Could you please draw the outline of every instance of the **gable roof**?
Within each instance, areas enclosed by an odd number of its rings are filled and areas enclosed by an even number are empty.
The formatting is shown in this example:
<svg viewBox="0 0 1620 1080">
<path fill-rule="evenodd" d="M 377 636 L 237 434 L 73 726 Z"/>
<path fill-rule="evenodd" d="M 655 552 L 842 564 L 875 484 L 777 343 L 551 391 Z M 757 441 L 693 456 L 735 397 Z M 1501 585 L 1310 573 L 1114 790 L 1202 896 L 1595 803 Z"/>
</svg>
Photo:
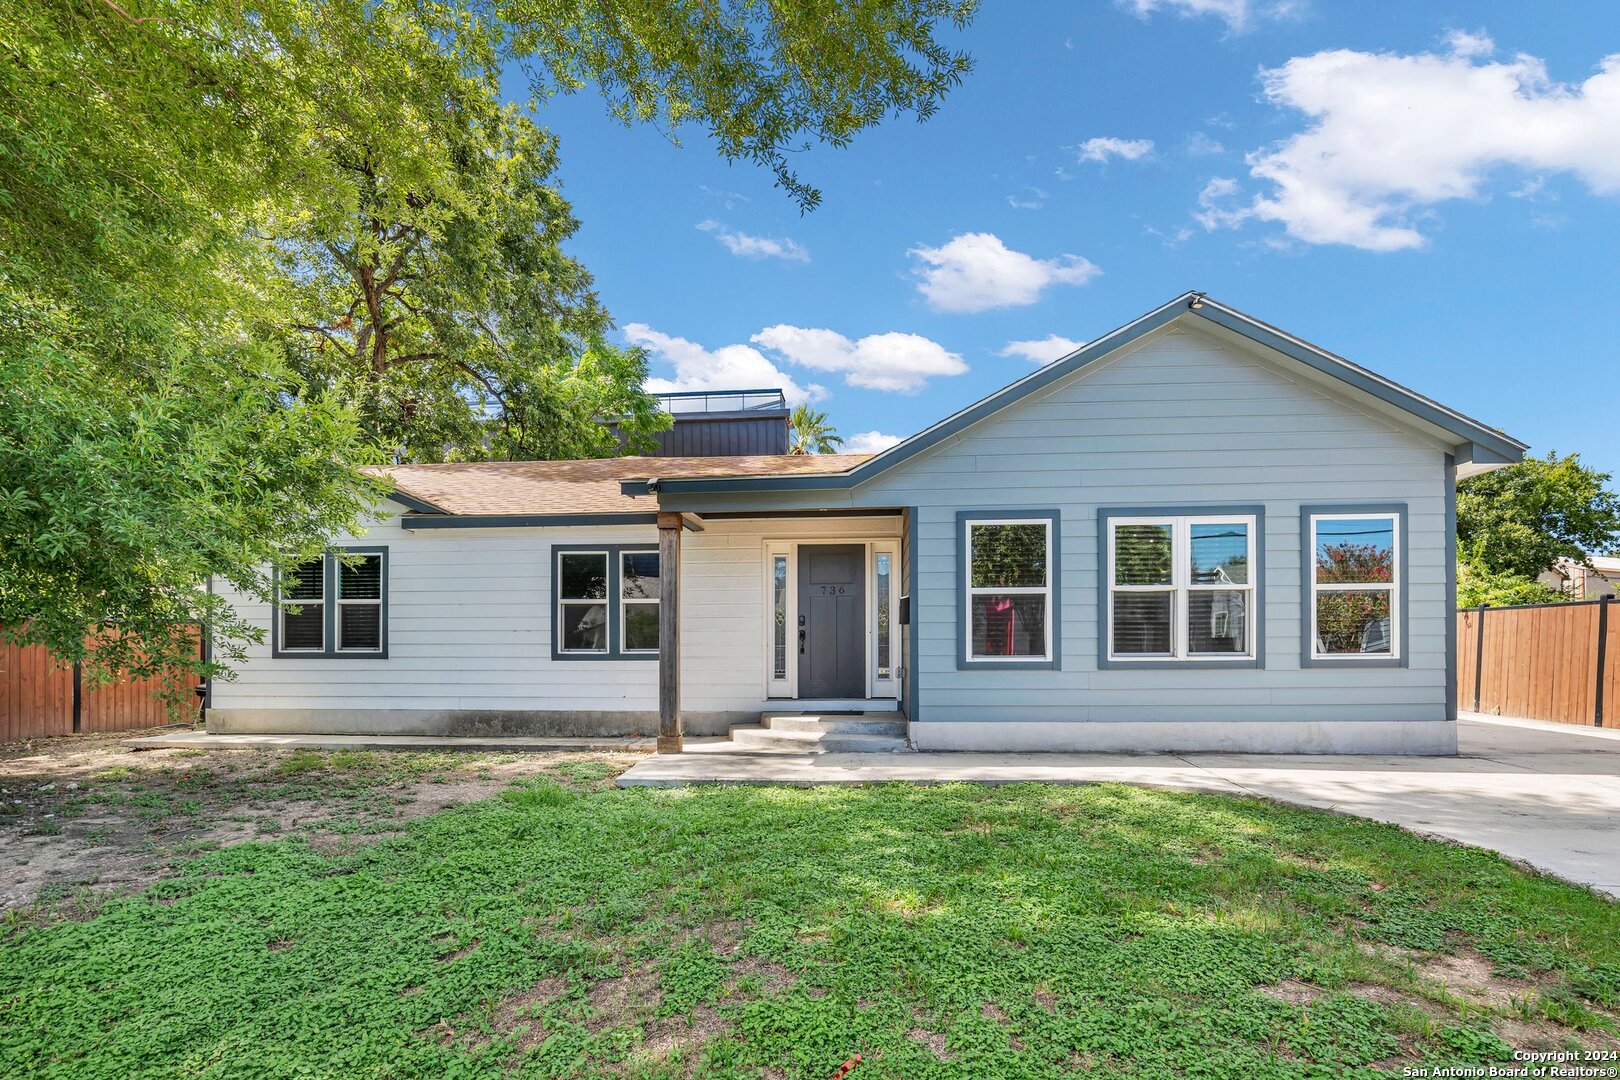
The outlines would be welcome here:
<svg viewBox="0 0 1620 1080">
<path fill-rule="evenodd" d="M 1197 292 L 1188 292 L 1087 344 L 884 451 L 852 469 L 835 476 L 697 478 L 674 478 L 663 481 L 659 490 L 672 493 L 851 487 L 873 478 L 980 421 L 1114 353 L 1133 342 L 1179 319 L 1193 319 L 1219 326 L 1398 409 L 1422 425 L 1438 429 L 1454 439 L 1459 461 L 1490 467 L 1520 461 L 1529 445 L 1358 365 Z"/>
<path fill-rule="evenodd" d="M 634 514 L 637 520 L 653 520 L 644 500 L 638 502 L 621 491 L 621 482 L 628 479 L 645 477 L 804 477 L 808 475 L 841 475 L 870 459 L 871 454 L 775 455 L 726 457 L 628 457 L 563 461 L 500 461 L 386 466 L 367 471 L 389 477 L 397 489 L 387 497 L 422 516 L 408 520 L 410 524 L 441 527 L 449 522 L 428 523 L 428 517 L 455 518 L 464 527 L 468 518 L 528 518 L 612 516 L 610 523 L 626 523 L 621 515 Z"/>
</svg>

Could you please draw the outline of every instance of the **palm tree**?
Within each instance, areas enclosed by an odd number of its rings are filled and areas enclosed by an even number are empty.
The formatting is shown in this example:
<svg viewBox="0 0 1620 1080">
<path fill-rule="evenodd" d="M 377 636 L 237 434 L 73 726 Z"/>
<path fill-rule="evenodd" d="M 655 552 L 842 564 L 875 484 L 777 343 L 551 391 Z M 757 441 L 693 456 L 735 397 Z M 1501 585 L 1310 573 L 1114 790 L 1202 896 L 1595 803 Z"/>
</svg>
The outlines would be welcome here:
<svg viewBox="0 0 1620 1080">
<path fill-rule="evenodd" d="M 811 410 L 808 405 L 802 404 L 795 408 L 791 415 L 791 444 L 790 453 L 798 455 L 811 454 L 836 453 L 844 440 L 827 421 L 827 414 L 822 411 Z"/>
</svg>

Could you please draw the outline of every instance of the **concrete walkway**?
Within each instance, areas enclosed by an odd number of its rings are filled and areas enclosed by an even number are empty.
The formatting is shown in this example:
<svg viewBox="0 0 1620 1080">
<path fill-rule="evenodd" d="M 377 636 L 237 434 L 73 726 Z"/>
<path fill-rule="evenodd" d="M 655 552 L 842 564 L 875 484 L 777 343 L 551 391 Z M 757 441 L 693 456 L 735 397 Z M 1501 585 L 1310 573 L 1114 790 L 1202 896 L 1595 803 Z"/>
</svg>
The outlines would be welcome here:
<svg viewBox="0 0 1620 1080">
<path fill-rule="evenodd" d="M 264 749 L 464 751 L 493 752 L 581 751 L 649 753 L 656 748 L 656 739 L 644 737 L 466 737 L 345 735 L 214 734 L 196 731 L 182 731 L 125 739 L 122 744 L 136 750 L 167 749 Z"/>
<path fill-rule="evenodd" d="M 671 787 L 692 784 L 856 784 L 889 781 L 1007 783 L 1029 781 L 1075 784 L 1113 781 L 1163 788 L 1261 796 L 1292 804 L 1329 809 L 1398 824 L 1414 832 L 1492 849 L 1511 859 L 1620 897 L 1620 733 L 1470 715 L 1459 721 L 1460 754 L 1454 757 L 1191 754 L 1028 754 L 944 753 L 849 754 L 737 753 L 726 740 L 688 740 L 688 753 L 646 758 L 618 778 L 619 786 Z"/>
</svg>

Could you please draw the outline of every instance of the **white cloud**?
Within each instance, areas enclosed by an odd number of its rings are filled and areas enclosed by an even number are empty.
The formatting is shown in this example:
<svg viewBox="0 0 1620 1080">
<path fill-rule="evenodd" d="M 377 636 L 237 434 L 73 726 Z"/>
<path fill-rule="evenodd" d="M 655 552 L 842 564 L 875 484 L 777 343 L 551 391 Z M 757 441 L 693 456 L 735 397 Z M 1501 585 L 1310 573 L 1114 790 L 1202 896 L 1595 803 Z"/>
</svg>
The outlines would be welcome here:
<svg viewBox="0 0 1620 1080">
<path fill-rule="evenodd" d="M 1453 29 L 1445 35 L 1445 40 L 1451 54 L 1460 57 L 1484 57 L 1496 53 L 1496 44 L 1484 31 L 1471 32 Z"/>
<path fill-rule="evenodd" d="M 894 446 L 903 441 L 901 437 L 873 430 L 855 434 L 847 438 L 840 451 L 850 453 L 858 453 L 877 454 Z"/>
<path fill-rule="evenodd" d="M 909 253 L 920 265 L 916 266 L 917 288 L 936 311 L 970 313 L 1034 303 L 1048 286 L 1059 284 L 1083 285 L 1102 271 L 1085 258 L 1069 254 L 1043 260 L 1008 248 L 997 236 L 989 233 L 963 233 L 940 247 L 917 247 Z"/>
<path fill-rule="evenodd" d="M 1223 20 L 1232 31 L 1244 30 L 1256 17 L 1281 17 L 1293 14 L 1298 6 L 1295 0 L 1274 0 L 1270 3 L 1258 3 L 1251 0 L 1119 0 L 1120 5 L 1143 19 L 1160 10 L 1172 11 L 1183 17 L 1213 16 Z"/>
<path fill-rule="evenodd" d="M 1221 177 L 1221 190 L 1204 189 L 1198 219 L 1208 227 L 1235 226 L 1251 219 L 1278 222 L 1292 239 L 1315 244 L 1342 244 L 1377 252 L 1421 247 L 1428 241 L 1416 225 L 1432 207 L 1447 200 L 1477 198 L 1490 175 L 1508 168 L 1534 174 L 1571 172 L 1598 195 L 1620 193 L 1620 53 L 1603 58 L 1596 73 L 1577 86 L 1553 82 L 1543 61 L 1525 54 L 1494 61 L 1494 46 L 1484 34 L 1452 32 L 1445 52 L 1410 55 L 1333 50 L 1296 58 L 1263 74 L 1266 95 L 1274 104 L 1300 111 L 1311 121 L 1308 129 L 1247 156 L 1251 176 L 1267 186 L 1244 205 L 1220 207 L 1217 200 L 1238 195 L 1237 184 Z"/>
<path fill-rule="evenodd" d="M 712 187 L 708 185 L 699 185 L 699 191 L 706 196 L 718 202 L 727 210 L 733 210 L 738 204 L 750 202 L 750 198 L 745 194 Z"/>
<path fill-rule="evenodd" d="M 1007 196 L 1008 203 L 1013 209 L 1034 210 L 1042 208 L 1049 196 L 1045 190 L 1034 187 L 1026 187 L 1023 192 Z"/>
<path fill-rule="evenodd" d="M 820 401 L 828 395 L 825 387 L 815 384 L 801 386 L 755 348 L 740 344 L 728 345 L 712 351 L 686 339 L 665 334 L 641 323 L 631 323 L 623 329 L 629 344 L 645 349 L 657 359 L 671 364 L 675 369 L 675 379 L 653 378 L 647 380 L 645 389 L 655 393 L 702 390 L 781 388 L 790 404 Z"/>
<path fill-rule="evenodd" d="M 969 370 L 961 356 L 920 335 L 892 332 L 852 340 L 832 330 L 780 325 L 769 327 L 752 336 L 747 344 L 737 343 L 710 350 L 687 339 L 665 334 L 639 322 L 624 327 L 625 340 L 675 368 L 675 378 L 650 378 L 645 385 L 650 392 L 763 388 L 781 388 L 791 404 L 820 401 L 829 396 L 825 386 L 810 381 L 801 385 L 785 368 L 789 366 L 840 374 L 847 385 L 888 392 L 916 393 L 932 378 L 959 375 Z"/>
<path fill-rule="evenodd" d="M 1080 161 L 1105 162 L 1112 158 L 1134 161 L 1142 158 L 1153 151 L 1154 141 L 1146 139 L 1125 139 L 1114 137 L 1094 137 L 1080 144 L 1078 156 Z"/>
<path fill-rule="evenodd" d="M 1209 180 L 1198 195 L 1198 210 L 1194 212 L 1194 218 L 1207 229 L 1212 230 L 1224 227 L 1236 227 L 1254 215 L 1252 209 L 1244 206 L 1232 207 L 1224 203 L 1241 193 L 1241 185 L 1237 180 L 1227 177 L 1214 177 Z"/>
<path fill-rule="evenodd" d="M 696 229 L 710 233 L 733 254 L 741 257 L 757 259 L 772 258 L 808 263 L 810 259 L 808 251 L 800 244 L 789 238 L 776 238 L 757 236 L 738 231 L 728 231 L 722 223 L 709 219 L 697 224 Z"/>
<path fill-rule="evenodd" d="M 896 332 L 870 335 L 854 341 L 832 330 L 779 325 L 763 329 L 749 341 L 779 354 L 793 364 L 816 370 L 843 373 L 846 384 L 869 389 L 913 394 L 922 389 L 930 378 L 963 374 L 969 369 L 961 356 L 920 335 Z"/>
<path fill-rule="evenodd" d="M 1188 156 L 1208 156 L 1221 154 L 1225 152 L 1224 145 L 1206 133 L 1199 130 L 1187 138 L 1185 150 Z"/>
<path fill-rule="evenodd" d="M 1083 346 L 1085 342 L 1067 338 L 1053 333 L 1042 339 L 1018 340 L 1008 342 L 998 353 L 1003 357 L 1019 356 L 1038 364 L 1046 364 L 1065 356 Z"/>
</svg>

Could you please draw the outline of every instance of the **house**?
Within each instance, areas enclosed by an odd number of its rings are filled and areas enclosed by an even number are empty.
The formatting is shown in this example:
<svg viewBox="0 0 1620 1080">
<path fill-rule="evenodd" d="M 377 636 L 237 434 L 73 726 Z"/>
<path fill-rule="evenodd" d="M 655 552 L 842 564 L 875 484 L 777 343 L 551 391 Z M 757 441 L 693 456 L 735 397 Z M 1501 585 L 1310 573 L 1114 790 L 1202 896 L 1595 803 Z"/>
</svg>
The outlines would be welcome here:
<svg viewBox="0 0 1620 1080">
<path fill-rule="evenodd" d="M 280 613 L 237 596 L 242 613 L 270 631 L 232 680 L 213 686 L 208 725 L 214 731 L 523 734 L 658 732 L 660 749 L 756 721 L 762 712 L 897 711 L 917 749 L 1122 750 L 1438 753 L 1455 752 L 1454 532 L 1456 479 L 1520 460 L 1525 444 L 1203 295 L 1181 296 L 877 455 L 755 455 L 398 466 L 389 470 L 398 487 L 369 528 L 299 575 Z"/>
<path fill-rule="evenodd" d="M 1599 599 L 1608 596 L 1620 595 L 1620 557 L 1590 556 L 1584 563 L 1569 559 L 1559 559 L 1553 568 L 1538 575 L 1538 582 L 1565 593 L 1577 600 Z"/>
</svg>

